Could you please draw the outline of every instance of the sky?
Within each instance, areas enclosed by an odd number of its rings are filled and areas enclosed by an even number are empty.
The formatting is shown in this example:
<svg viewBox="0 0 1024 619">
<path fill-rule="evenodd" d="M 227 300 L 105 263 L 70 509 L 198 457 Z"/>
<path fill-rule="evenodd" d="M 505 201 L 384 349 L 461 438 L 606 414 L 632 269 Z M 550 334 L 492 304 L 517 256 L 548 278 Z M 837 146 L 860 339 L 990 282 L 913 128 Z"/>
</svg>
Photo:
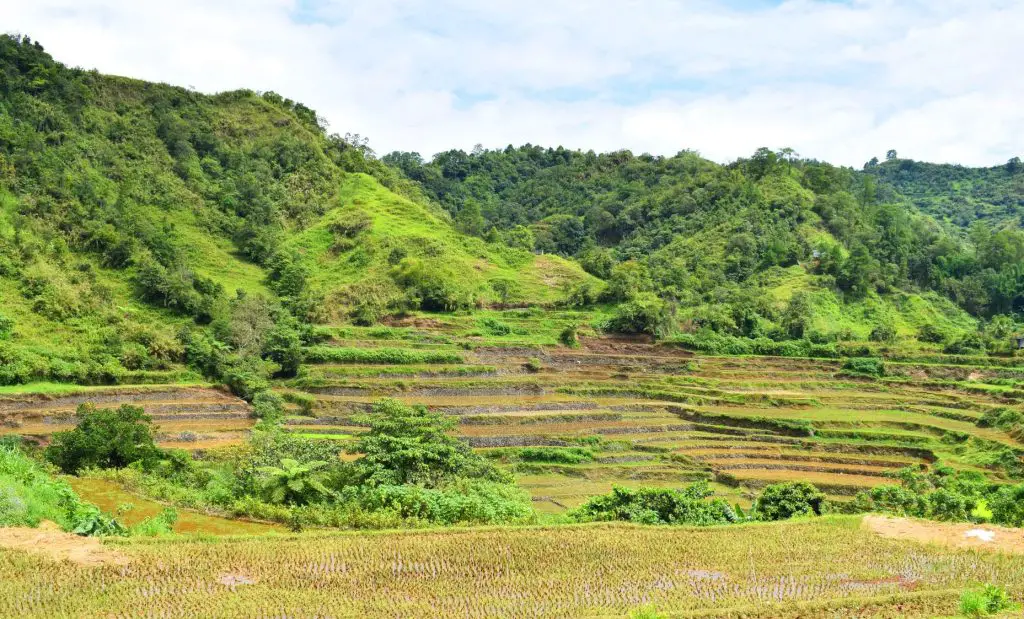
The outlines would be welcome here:
<svg viewBox="0 0 1024 619">
<path fill-rule="evenodd" d="M 968 165 L 996 165 L 1024 153 L 1024 77 L 1019 50 L 1024 33 L 1024 0 L 174 0 L 0 0 L 0 23 L 6 31 L 29 35 L 65 64 L 212 92 L 241 88 L 274 91 L 310 106 L 328 121 L 330 132 L 362 134 L 380 155 L 395 150 L 417 151 L 427 157 L 442 150 L 526 144 L 669 155 L 688 148 L 721 163 L 749 155 L 759 147 L 791 147 L 803 156 L 856 167 L 895 148 L 900 157 Z"/>
</svg>

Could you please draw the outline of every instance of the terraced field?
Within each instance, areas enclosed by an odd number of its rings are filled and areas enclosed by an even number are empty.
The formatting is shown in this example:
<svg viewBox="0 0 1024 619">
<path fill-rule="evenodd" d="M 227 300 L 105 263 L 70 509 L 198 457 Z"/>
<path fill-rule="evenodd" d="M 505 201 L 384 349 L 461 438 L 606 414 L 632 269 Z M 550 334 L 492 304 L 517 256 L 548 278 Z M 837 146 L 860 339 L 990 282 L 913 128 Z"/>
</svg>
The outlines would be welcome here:
<svg viewBox="0 0 1024 619">
<path fill-rule="evenodd" d="M 1001 430 L 977 426 L 984 412 L 1001 407 L 1020 407 L 1024 397 L 1024 360 L 948 358 L 949 363 L 889 361 L 885 379 L 846 376 L 839 360 L 766 357 L 711 357 L 637 339 L 608 339 L 582 327 L 579 349 L 557 344 L 564 325 L 585 323 L 587 317 L 569 312 L 538 317 L 530 312 L 514 310 L 473 316 L 416 317 L 387 328 L 338 327 L 325 329 L 326 339 L 310 351 L 310 359 L 297 378 L 274 387 L 289 401 L 288 432 L 346 443 L 363 430 L 352 418 L 383 396 L 426 406 L 457 417 L 460 436 L 513 471 L 543 512 L 560 512 L 616 485 L 674 486 L 706 478 L 719 494 L 746 505 L 759 487 L 780 480 L 803 479 L 815 483 L 835 499 L 844 500 L 866 488 L 888 482 L 887 474 L 903 467 L 943 462 L 959 468 L 978 470 L 998 479 L 1002 474 L 992 455 L 1007 448 L 1024 455 L 1024 444 Z M 140 404 L 157 420 L 163 445 L 202 450 L 241 441 L 253 423 L 246 403 L 213 388 L 192 386 L 154 386 L 92 390 L 54 396 L 0 395 L 3 431 L 38 437 L 68 426 L 75 406 L 82 402 Z"/>
<path fill-rule="evenodd" d="M 248 403 L 224 391 L 205 385 L 159 385 L 122 386 L 107 388 L 92 387 L 72 388 L 56 393 L 29 392 L 0 395 L 0 434 L 17 434 L 44 443 L 53 432 L 72 428 L 75 424 L 74 414 L 79 405 L 88 403 L 101 407 L 112 407 L 129 404 L 142 407 L 153 419 L 158 427 L 158 440 L 162 446 L 192 449 L 205 449 L 240 441 L 247 435 L 253 423 Z"/>
</svg>

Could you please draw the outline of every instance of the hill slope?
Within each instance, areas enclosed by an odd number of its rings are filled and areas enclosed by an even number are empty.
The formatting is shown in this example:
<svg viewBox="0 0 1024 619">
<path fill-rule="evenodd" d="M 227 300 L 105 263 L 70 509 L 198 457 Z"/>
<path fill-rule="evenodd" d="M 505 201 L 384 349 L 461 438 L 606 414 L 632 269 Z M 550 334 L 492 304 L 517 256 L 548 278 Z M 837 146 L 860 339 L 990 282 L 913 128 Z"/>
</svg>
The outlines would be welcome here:
<svg viewBox="0 0 1024 619">
<path fill-rule="evenodd" d="M 372 321 L 383 312 L 430 306 L 436 298 L 447 309 L 491 302 L 551 303 L 561 296 L 560 285 L 593 279 L 572 262 L 465 237 L 455 230 L 447 213 L 429 204 L 416 187 L 342 137 L 326 135 L 314 111 L 275 94 L 238 91 L 209 96 L 181 88 L 66 68 L 28 38 L 0 37 L 0 268 L 2 384 L 39 378 L 108 383 L 127 371 L 180 371 L 184 346 L 175 336 L 183 327 L 213 323 L 231 314 L 230 302 L 239 293 L 266 296 L 301 318 L 344 317 L 354 308 L 345 302 L 367 297 L 351 286 L 369 279 L 382 289 L 380 307 L 357 307 L 359 317 Z M 343 224 L 354 209 L 365 215 L 366 230 L 346 230 Z M 501 279 L 520 283 L 512 289 L 494 282 Z"/>
<path fill-rule="evenodd" d="M 686 150 L 672 157 L 637 156 L 627 151 L 602 154 L 528 146 L 501 150 L 440 153 L 427 163 L 415 153 L 392 152 L 383 159 L 400 169 L 458 218 L 479 211 L 484 221 L 477 227 L 510 231 L 525 224 L 534 232 L 537 248 L 577 258 L 588 271 L 610 279 L 610 299 L 620 301 L 633 292 L 649 290 L 694 309 L 689 318 L 717 330 L 748 335 L 767 333 L 786 322 L 772 283 L 798 264 L 807 275 L 802 287 L 833 292 L 840 303 L 909 293 L 927 301 L 944 296 L 969 313 L 981 318 L 1024 310 L 1024 233 L 1010 226 L 997 230 L 986 226 L 982 211 L 993 210 L 991 221 L 1007 223 L 1024 192 L 1005 170 L 967 170 L 940 166 L 931 168 L 950 186 L 929 186 L 930 200 L 920 199 L 922 182 L 899 183 L 891 162 L 868 173 L 798 158 L 789 150 L 760 149 L 751 157 L 723 167 Z M 980 223 L 968 239 L 936 220 L 942 200 L 958 203 L 962 190 L 991 206 L 957 215 Z M 971 184 L 956 175 L 988 180 Z"/>
</svg>

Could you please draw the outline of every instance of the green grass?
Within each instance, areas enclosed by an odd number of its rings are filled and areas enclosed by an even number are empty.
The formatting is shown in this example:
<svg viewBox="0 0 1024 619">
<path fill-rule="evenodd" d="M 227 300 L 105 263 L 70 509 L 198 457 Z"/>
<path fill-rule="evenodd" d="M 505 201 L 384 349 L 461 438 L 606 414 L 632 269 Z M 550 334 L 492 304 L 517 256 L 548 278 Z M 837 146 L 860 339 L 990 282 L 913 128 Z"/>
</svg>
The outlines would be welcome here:
<svg viewBox="0 0 1024 619">
<path fill-rule="evenodd" d="M 551 303 L 561 298 L 561 284 L 597 280 L 584 272 L 577 264 L 556 256 L 546 255 L 537 256 L 522 250 L 515 250 L 458 233 L 447 214 L 391 192 L 371 176 L 353 173 L 346 178 L 339 191 L 337 207 L 329 211 L 318 221 L 289 240 L 288 245 L 303 254 L 311 267 L 313 283 L 322 289 L 336 291 L 361 281 L 386 277 L 392 266 L 388 259 L 397 248 L 406 256 L 430 260 L 433 268 L 442 270 L 458 278 L 460 285 L 485 302 L 499 301 L 489 283 L 499 279 L 514 279 L 520 288 L 517 302 Z M 331 222 L 349 220 L 359 214 L 370 218 L 371 226 L 358 237 L 358 244 L 350 249 L 337 250 L 335 234 L 330 229 Z"/>
</svg>

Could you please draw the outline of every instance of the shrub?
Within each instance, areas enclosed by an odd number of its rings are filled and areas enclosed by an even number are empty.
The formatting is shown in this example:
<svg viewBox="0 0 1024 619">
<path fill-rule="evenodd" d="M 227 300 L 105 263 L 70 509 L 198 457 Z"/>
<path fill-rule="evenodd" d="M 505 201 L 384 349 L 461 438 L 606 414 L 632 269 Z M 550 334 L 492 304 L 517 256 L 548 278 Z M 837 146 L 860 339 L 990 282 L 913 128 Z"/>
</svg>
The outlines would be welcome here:
<svg viewBox="0 0 1024 619">
<path fill-rule="evenodd" d="M 160 456 L 160 450 L 155 446 L 150 417 L 139 407 L 124 405 L 116 409 L 98 409 L 88 404 L 82 404 L 76 414 L 79 421 L 73 430 L 54 433 L 51 443 L 45 451 L 46 458 L 66 473 L 73 474 L 84 468 L 120 468 L 136 462 L 153 462 Z"/>
<path fill-rule="evenodd" d="M 992 521 L 1006 526 L 1024 527 L 1024 483 L 1014 486 L 1004 486 L 988 497 L 988 507 L 992 513 Z"/>
<path fill-rule="evenodd" d="M 456 353 L 440 351 L 385 348 L 353 348 L 322 346 L 308 347 L 304 354 L 306 362 L 346 363 L 363 364 L 430 364 L 463 363 L 462 357 Z"/>
<path fill-rule="evenodd" d="M 570 324 L 565 327 L 559 334 L 559 342 L 563 345 L 569 348 L 579 348 L 580 344 L 578 336 L 578 325 Z"/>
<path fill-rule="evenodd" d="M 883 485 L 871 489 L 870 491 L 858 493 L 853 503 L 856 512 L 883 512 L 901 516 L 924 517 L 927 511 L 928 501 L 921 493 L 913 491 L 901 486 L 889 485 Z"/>
<path fill-rule="evenodd" d="M 881 377 L 885 375 L 885 365 L 883 360 L 878 358 L 849 358 L 844 361 L 842 368 L 843 372 L 854 375 L 877 377 Z"/>
<path fill-rule="evenodd" d="M 822 515 L 825 504 L 826 495 L 809 482 L 788 482 L 766 486 L 755 502 L 753 508 L 757 518 L 761 520 L 773 521 L 786 519 L 797 516 Z"/>
<path fill-rule="evenodd" d="M 526 447 L 518 450 L 516 454 L 522 461 L 569 464 L 577 464 L 594 460 L 594 454 L 592 450 L 580 447 Z"/>
<path fill-rule="evenodd" d="M 269 390 L 264 390 L 255 395 L 252 402 L 253 408 L 253 416 L 261 420 L 269 422 L 275 422 L 281 419 L 284 415 L 283 398 L 276 393 Z"/>
<path fill-rule="evenodd" d="M 384 399 L 375 403 L 371 414 L 356 417 L 356 422 L 368 424 L 369 428 L 352 447 L 352 451 L 364 455 L 354 463 L 364 481 L 372 485 L 390 485 L 413 484 L 435 488 L 447 481 L 460 477 L 474 477 L 504 480 L 504 476 L 478 454 L 472 451 L 467 443 L 449 434 L 456 424 L 454 420 L 439 413 L 430 411 L 422 406 L 409 407 L 394 399 Z"/>
<path fill-rule="evenodd" d="M 532 357 L 524 364 L 524 368 L 531 373 L 535 373 L 540 372 L 543 368 L 542 363 L 539 358 Z"/>
<path fill-rule="evenodd" d="M 66 482 L 54 478 L 44 469 L 14 446 L 0 445 L 0 526 L 36 526 L 43 520 L 54 521 L 63 529 L 81 535 L 122 535 L 126 531 L 119 523 L 93 505 L 83 502 Z"/>
<path fill-rule="evenodd" d="M 408 485 L 387 485 L 372 487 L 349 487 L 342 490 L 342 500 L 348 499 L 361 509 L 370 512 L 390 512 L 405 520 L 421 521 L 439 524 L 493 524 L 531 521 L 534 515 L 529 497 L 523 490 L 513 485 L 482 480 L 459 479 L 434 489 Z"/>
<path fill-rule="evenodd" d="M 668 336 L 674 329 L 675 306 L 648 292 L 642 292 L 616 307 L 615 312 L 606 325 L 607 330 L 619 333 L 643 333 L 658 337 Z"/>
<path fill-rule="evenodd" d="M 1014 606 L 1008 594 L 1004 588 L 989 584 L 980 589 L 966 591 L 961 595 L 959 607 L 960 614 L 969 617 L 982 617 L 997 614 Z"/>
<path fill-rule="evenodd" d="M 646 524 L 685 524 L 702 526 L 737 522 L 738 518 L 732 507 L 722 499 L 705 500 L 713 494 L 706 482 L 702 481 L 681 490 L 652 488 L 631 489 L 615 486 L 610 494 L 593 497 L 577 509 L 570 512 L 570 517 L 580 522 L 597 521 L 625 521 Z"/>
<path fill-rule="evenodd" d="M 480 325 L 488 331 L 490 335 L 497 336 L 504 336 L 513 333 L 512 327 L 507 324 L 490 317 L 486 317 L 480 321 Z"/>
<path fill-rule="evenodd" d="M 892 323 L 887 322 L 876 325 L 869 334 L 869 340 L 875 342 L 882 342 L 887 343 L 894 342 L 897 338 L 897 334 L 895 326 Z"/>
<path fill-rule="evenodd" d="M 473 301 L 473 293 L 464 286 L 463 279 L 438 262 L 428 262 L 407 256 L 391 269 L 390 275 L 395 282 L 418 300 L 417 306 L 426 311 L 451 311 L 471 308 Z"/>
<path fill-rule="evenodd" d="M 985 352 L 985 344 L 980 334 L 972 333 L 961 337 L 949 343 L 943 348 L 943 352 L 948 354 L 969 355 L 981 354 Z"/>
<path fill-rule="evenodd" d="M 0 313 L 0 340 L 7 339 L 12 335 L 15 325 L 14 320 Z"/>
<path fill-rule="evenodd" d="M 922 342 L 935 343 L 940 344 L 945 342 L 947 338 L 947 334 L 942 330 L 933 324 L 927 323 L 918 330 L 917 338 Z"/>
<path fill-rule="evenodd" d="M 968 520 L 969 515 L 976 505 L 975 501 L 961 494 L 942 488 L 928 494 L 928 508 L 927 517 L 942 521 L 963 521 Z"/>
</svg>

